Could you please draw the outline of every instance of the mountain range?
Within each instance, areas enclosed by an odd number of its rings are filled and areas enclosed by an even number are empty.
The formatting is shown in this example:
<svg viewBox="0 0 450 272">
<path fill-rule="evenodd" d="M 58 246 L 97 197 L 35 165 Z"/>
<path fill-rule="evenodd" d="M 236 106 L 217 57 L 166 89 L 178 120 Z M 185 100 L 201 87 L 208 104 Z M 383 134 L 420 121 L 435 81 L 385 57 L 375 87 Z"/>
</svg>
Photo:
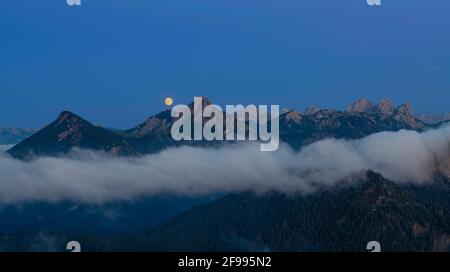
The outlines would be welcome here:
<svg viewBox="0 0 450 272">
<path fill-rule="evenodd" d="M 0 128 L 0 145 L 10 145 L 15 144 L 32 135 L 38 130 L 34 129 L 30 129 L 10 128 Z"/>
<path fill-rule="evenodd" d="M 214 143 L 190 141 L 176 142 L 170 136 L 171 125 L 175 121 L 169 109 L 148 118 L 147 120 L 133 128 L 122 130 L 108 129 L 93 124 L 79 116 L 68 111 L 64 111 L 53 122 L 18 144 L 8 151 L 13 157 L 21 159 L 29 159 L 35 156 L 57 156 L 68 152 L 74 147 L 86 149 L 100 150 L 113 155 L 135 156 L 157 152 L 171 146 L 175 146 L 183 144 L 194 145 L 218 144 Z M 386 99 L 376 106 L 364 98 L 352 104 L 345 112 L 334 110 L 323 110 L 311 107 L 304 113 L 293 110 L 284 111 L 280 116 L 280 137 L 282 141 L 297 149 L 305 145 L 327 138 L 357 139 L 375 133 L 383 131 L 397 131 L 402 129 L 423 131 L 434 126 L 426 123 L 415 117 L 410 104 L 406 103 L 398 107 L 394 107 L 391 101 Z M 203 106 L 212 104 L 207 98 L 203 98 Z M 188 106 L 193 107 L 192 103 Z"/>
</svg>

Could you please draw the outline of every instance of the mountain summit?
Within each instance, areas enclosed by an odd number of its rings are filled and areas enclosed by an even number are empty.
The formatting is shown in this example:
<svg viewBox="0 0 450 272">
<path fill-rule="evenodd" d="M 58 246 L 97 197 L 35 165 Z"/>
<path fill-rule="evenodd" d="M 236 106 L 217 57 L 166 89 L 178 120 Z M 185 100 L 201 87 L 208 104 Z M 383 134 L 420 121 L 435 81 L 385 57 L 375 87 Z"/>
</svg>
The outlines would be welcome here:
<svg viewBox="0 0 450 272">
<path fill-rule="evenodd" d="M 423 129 L 427 126 L 424 122 L 414 116 L 412 105 L 408 102 L 405 103 L 395 108 L 391 99 L 387 98 L 381 101 L 379 104 L 375 105 L 367 99 L 363 98 L 356 101 L 350 105 L 347 109 L 347 113 L 363 113 L 381 115 L 387 118 L 391 118 L 400 123 L 403 128 L 408 129 Z"/>
<path fill-rule="evenodd" d="M 22 159 L 28 159 L 34 156 L 53 156 L 69 152 L 72 148 L 76 147 L 80 148 L 105 151 L 112 154 L 119 155 L 136 155 L 140 153 L 127 142 L 124 138 L 113 132 L 101 127 L 94 125 L 77 115 L 68 111 L 61 112 L 56 120 L 33 135 L 15 146 L 8 151 L 12 156 Z"/>
<path fill-rule="evenodd" d="M 363 112 L 368 113 L 366 112 L 371 112 L 374 110 L 374 106 L 372 102 L 367 99 L 363 98 L 354 102 L 347 108 L 347 112 Z"/>
<path fill-rule="evenodd" d="M 356 112 L 365 113 L 377 113 L 381 114 L 388 115 L 392 114 L 394 110 L 394 106 L 392 100 L 389 98 L 383 99 L 380 103 L 376 105 L 372 103 L 372 102 L 365 98 L 361 98 L 354 102 L 350 105 L 348 106 L 346 111 L 350 113 L 358 113 Z"/>
</svg>

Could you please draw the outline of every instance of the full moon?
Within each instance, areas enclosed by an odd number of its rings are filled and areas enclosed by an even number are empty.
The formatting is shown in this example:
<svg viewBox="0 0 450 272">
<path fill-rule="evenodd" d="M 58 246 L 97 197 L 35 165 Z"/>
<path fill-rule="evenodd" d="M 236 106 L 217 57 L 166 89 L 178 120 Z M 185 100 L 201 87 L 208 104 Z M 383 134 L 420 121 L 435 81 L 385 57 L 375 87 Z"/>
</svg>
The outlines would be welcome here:
<svg viewBox="0 0 450 272">
<path fill-rule="evenodd" d="M 166 97 L 168 98 L 165 98 L 164 102 L 166 106 L 171 106 L 173 103 L 173 99 L 170 97 Z"/>
</svg>

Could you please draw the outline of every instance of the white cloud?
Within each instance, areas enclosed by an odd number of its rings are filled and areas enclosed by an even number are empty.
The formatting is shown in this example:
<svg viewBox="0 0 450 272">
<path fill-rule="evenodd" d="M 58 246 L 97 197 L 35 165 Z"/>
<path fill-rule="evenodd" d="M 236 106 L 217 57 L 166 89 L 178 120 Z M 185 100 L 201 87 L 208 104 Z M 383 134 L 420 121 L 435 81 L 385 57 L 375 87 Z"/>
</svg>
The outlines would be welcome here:
<svg viewBox="0 0 450 272">
<path fill-rule="evenodd" d="M 331 139 L 318 142 L 304 148 L 299 152 L 295 152 L 286 146 L 282 146 L 277 152 L 260 152 L 258 144 L 229 145 L 220 149 L 185 147 L 171 148 L 160 153 L 138 158 L 123 158 L 111 157 L 101 153 L 83 150 L 75 150 L 65 158 L 40 158 L 28 163 L 13 159 L 3 153 L 0 157 L 0 203 L 17 203 L 39 201 L 54 202 L 64 200 L 81 201 L 91 203 L 102 203 L 162 194 L 195 195 L 249 191 L 260 193 L 269 191 L 309 193 L 322 186 L 332 186 L 340 182 L 350 181 L 361 177 L 368 169 L 372 169 L 397 182 L 423 183 L 432 181 L 434 170 L 438 167 L 445 171 L 450 170 L 450 127 L 421 133 L 407 131 L 378 133 L 360 140 L 348 141 Z"/>
</svg>

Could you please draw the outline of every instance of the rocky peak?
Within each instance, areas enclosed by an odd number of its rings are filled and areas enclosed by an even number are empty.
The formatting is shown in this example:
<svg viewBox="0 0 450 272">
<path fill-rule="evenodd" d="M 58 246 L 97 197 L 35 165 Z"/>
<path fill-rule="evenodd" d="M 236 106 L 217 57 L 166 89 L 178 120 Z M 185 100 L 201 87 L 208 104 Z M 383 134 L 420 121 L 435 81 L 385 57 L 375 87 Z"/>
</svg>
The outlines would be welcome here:
<svg viewBox="0 0 450 272">
<path fill-rule="evenodd" d="M 321 110 L 317 107 L 315 106 L 311 106 L 309 107 L 305 110 L 304 115 L 312 115 L 318 112 L 319 111 Z"/>
<path fill-rule="evenodd" d="M 128 130 L 125 132 L 135 136 L 140 137 L 144 137 L 156 134 L 164 135 L 170 133 L 170 129 L 172 124 L 174 120 L 171 115 L 171 110 L 166 110 L 156 115 L 149 117 L 145 122 L 141 124 L 134 128 Z M 202 109 L 209 105 L 212 105 L 211 101 L 206 97 L 202 97 Z M 192 114 L 194 114 L 194 100 L 188 106 L 191 110 Z"/>
<path fill-rule="evenodd" d="M 409 103 L 411 102 L 407 102 L 403 104 L 397 108 L 397 112 L 400 113 L 407 115 L 413 115 L 413 109 L 411 104 Z"/>
<path fill-rule="evenodd" d="M 59 115 L 54 124 L 54 128 L 62 131 L 57 135 L 59 141 L 63 141 L 67 139 L 71 139 L 71 141 L 76 142 L 80 140 L 83 136 L 81 131 L 86 128 L 92 126 L 90 123 L 79 116 L 71 112 L 67 111 L 62 111 Z"/>
<path fill-rule="evenodd" d="M 393 114 L 394 110 L 394 106 L 392 100 L 388 98 L 381 100 L 379 104 L 375 105 L 370 101 L 367 99 L 363 98 L 358 100 L 353 103 L 347 108 L 347 112 L 351 112 L 350 113 L 354 112 L 373 113 L 379 113 L 385 115 L 389 115 Z"/>
<path fill-rule="evenodd" d="M 393 113 L 394 117 L 397 121 L 400 121 L 405 122 L 414 127 L 415 127 L 416 121 L 414 116 L 412 107 L 410 103 L 408 102 L 405 103 L 395 109 Z"/>
<path fill-rule="evenodd" d="M 291 122 L 298 123 L 296 124 L 300 123 L 301 119 L 302 119 L 301 114 L 300 112 L 292 110 L 292 111 L 287 112 L 285 115 L 286 121 Z"/>
<path fill-rule="evenodd" d="M 385 98 L 387 99 L 383 99 L 377 106 L 377 112 L 381 113 L 385 115 L 389 115 L 393 113 L 394 109 L 394 106 L 392 100 L 389 98 Z"/>
<path fill-rule="evenodd" d="M 170 131 L 170 129 L 172 122 L 172 118 L 169 110 L 167 110 L 157 115 L 149 117 L 145 122 L 141 124 L 137 127 L 127 131 L 129 133 L 134 136 L 140 137 L 145 136 L 147 136 L 153 133 L 157 133 L 166 132 Z"/>
<path fill-rule="evenodd" d="M 427 127 L 427 125 L 422 121 L 418 119 L 414 116 L 413 109 L 410 103 L 408 102 L 407 102 L 394 109 L 392 116 L 394 119 L 405 124 L 411 128 L 407 128 L 409 129 L 423 129 Z"/>
<path fill-rule="evenodd" d="M 59 114 L 57 119 L 56 120 L 56 126 L 63 125 L 67 126 L 67 128 L 90 125 L 89 124 L 89 122 L 88 122 L 79 116 L 69 111 L 64 111 Z"/>
<path fill-rule="evenodd" d="M 373 111 L 374 106 L 372 102 L 367 99 L 363 98 L 361 98 L 354 102 L 347 108 L 347 112 L 353 113 L 354 112 L 369 112 Z"/>
</svg>

